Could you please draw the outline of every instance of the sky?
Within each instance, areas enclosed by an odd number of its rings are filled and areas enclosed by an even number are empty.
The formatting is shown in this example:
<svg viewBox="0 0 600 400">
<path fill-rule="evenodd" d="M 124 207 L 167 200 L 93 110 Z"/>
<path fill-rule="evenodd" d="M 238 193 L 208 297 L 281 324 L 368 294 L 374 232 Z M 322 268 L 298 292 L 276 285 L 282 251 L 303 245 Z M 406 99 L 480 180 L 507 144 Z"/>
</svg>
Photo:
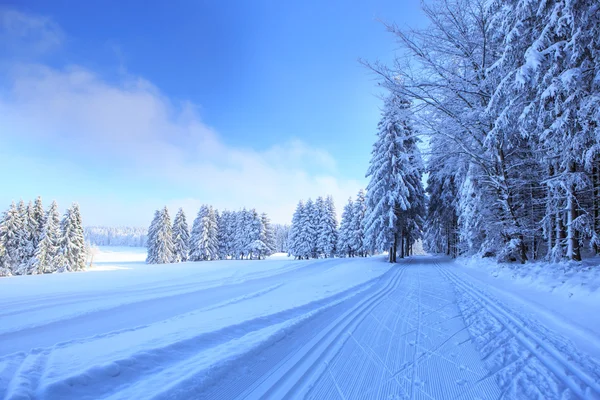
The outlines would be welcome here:
<svg viewBox="0 0 600 400">
<path fill-rule="evenodd" d="M 172 212 L 183 206 L 191 221 L 202 203 L 225 209 L 255 208 L 260 212 L 267 212 L 275 223 L 288 223 L 299 200 L 332 194 L 339 212 L 349 197 L 368 184 L 365 175 L 380 113 L 381 95 L 376 78 L 358 60 L 392 62 L 396 45 L 381 21 L 412 27 L 423 21 L 418 0 L 321 1 L 317 0 L 195 1 L 154 2 L 132 1 L 4 0 L 0 9 L 0 168 L 3 172 L 0 208 L 7 208 L 11 201 L 41 196 L 46 204 L 55 199 L 63 209 L 73 202 L 80 204 L 85 225 L 147 226 L 155 209 L 167 205 Z"/>
</svg>

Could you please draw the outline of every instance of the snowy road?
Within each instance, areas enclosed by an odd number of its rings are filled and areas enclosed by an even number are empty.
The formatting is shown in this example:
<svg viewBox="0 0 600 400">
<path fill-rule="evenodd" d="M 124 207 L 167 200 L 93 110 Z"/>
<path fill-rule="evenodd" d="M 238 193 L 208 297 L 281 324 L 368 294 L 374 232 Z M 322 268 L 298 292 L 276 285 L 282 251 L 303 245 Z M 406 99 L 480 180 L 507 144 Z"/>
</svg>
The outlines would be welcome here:
<svg viewBox="0 0 600 400">
<path fill-rule="evenodd" d="M 303 261 L 278 260 L 258 262 L 230 261 L 168 266 L 152 269 L 140 265 L 130 270 L 18 278 L 0 282 L 0 398 L 123 399 L 135 398 L 172 399 L 204 398 L 211 399 L 305 398 L 326 399 L 457 399 L 600 398 L 598 361 L 578 351 L 570 342 L 531 318 L 525 319 L 470 281 L 459 270 L 434 257 L 418 257 L 391 267 L 382 258 Z"/>
</svg>

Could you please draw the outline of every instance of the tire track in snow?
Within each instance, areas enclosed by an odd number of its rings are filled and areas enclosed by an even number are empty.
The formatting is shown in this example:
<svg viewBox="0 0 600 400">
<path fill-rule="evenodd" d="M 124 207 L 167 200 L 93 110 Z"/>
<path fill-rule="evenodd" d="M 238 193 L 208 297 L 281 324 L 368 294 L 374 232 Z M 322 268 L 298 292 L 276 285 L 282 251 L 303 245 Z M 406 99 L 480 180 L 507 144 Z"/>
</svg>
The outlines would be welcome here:
<svg viewBox="0 0 600 400">
<path fill-rule="evenodd" d="M 489 295 L 470 284 L 448 269 L 436 264 L 439 271 L 455 286 L 457 290 L 468 296 L 481 308 L 471 315 L 476 316 L 483 311 L 487 312 L 493 319 L 503 327 L 502 331 L 509 335 L 496 335 L 506 347 L 510 346 L 510 338 L 513 338 L 533 356 L 567 388 L 576 396 L 583 399 L 600 398 L 600 386 L 597 373 L 593 375 L 574 362 L 574 354 L 570 357 L 562 353 L 546 338 L 541 338 L 527 326 L 527 322 L 523 321 L 498 301 L 491 299 Z M 523 371 L 527 366 L 527 359 L 521 356 L 514 359 L 507 365 L 503 365 L 496 373 L 508 371 L 508 375 L 521 376 Z M 506 387 L 505 392 L 510 388 L 510 384 L 500 382 Z M 483 337 L 490 332 L 484 330 L 479 336 Z M 485 357 L 488 358 L 496 354 L 494 350 Z M 509 365 L 514 364 L 515 370 L 510 371 Z"/>
</svg>

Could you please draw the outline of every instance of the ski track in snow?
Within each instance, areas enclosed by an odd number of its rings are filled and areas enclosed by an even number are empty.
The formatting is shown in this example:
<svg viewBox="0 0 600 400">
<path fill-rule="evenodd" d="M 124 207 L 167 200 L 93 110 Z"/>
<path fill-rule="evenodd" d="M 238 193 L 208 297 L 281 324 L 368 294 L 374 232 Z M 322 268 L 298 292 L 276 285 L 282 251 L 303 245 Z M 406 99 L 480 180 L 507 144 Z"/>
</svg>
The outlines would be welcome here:
<svg viewBox="0 0 600 400">
<path fill-rule="evenodd" d="M 469 325 L 469 329 L 492 374 L 503 391 L 502 397 L 511 399 L 528 398 L 567 398 L 600 399 L 600 362 L 580 352 L 568 340 L 549 330 L 536 321 L 517 314 L 504 305 L 490 294 L 477 288 L 453 271 L 438 264 L 437 268 L 444 277 L 455 286 L 459 300 L 459 305 Z"/>
<path fill-rule="evenodd" d="M 31 296 L 2 303 L 0 319 L 42 309 L 52 309 L 80 301 L 88 307 L 60 314 L 56 320 L 41 318 L 0 333 L 0 398 L 122 399 L 139 398 L 166 399 L 385 399 L 485 399 L 600 398 L 600 362 L 578 351 L 572 343 L 529 317 L 521 316 L 435 257 L 413 257 L 389 268 L 382 258 L 313 260 L 306 262 L 281 262 L 278 267 L 254 272 L 225 274 L 220 278 L 186 282 L 187 277 L 131 286 L 122 293 L 129 298 L 101 303 L 102 294 L 49 294 L 50 303 L 39 307 Z M 86 324 L 103 328 L 99 333 L 84 328 Z M 112 315 L 118 322 L 109 324 Z"/>
</svg>

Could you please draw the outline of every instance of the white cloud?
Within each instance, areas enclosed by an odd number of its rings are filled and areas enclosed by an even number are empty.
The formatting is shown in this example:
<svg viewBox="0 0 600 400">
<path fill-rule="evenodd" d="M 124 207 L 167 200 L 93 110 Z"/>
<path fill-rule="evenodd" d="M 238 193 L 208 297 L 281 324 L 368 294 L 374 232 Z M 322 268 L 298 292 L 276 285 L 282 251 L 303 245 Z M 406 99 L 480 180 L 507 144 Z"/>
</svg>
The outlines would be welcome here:
<svg viewBox="0 0 600 400">
<path fill-rule="evenodd" d="M 7 52 L 21 56 L 33 56 L 48 52 L 60 46 L 64 39 L 64 34 L 58 25 L 51 18 L 23 13 L 17 10 L 9 8 L 0 8 L 0 47 L 6 55 Z"/>
<path fill-rule="evenodd" d="M 107 193 L 80 200 L 84 214 L 94 224 L 114 224 L 119 222 L 108 218 L 107 204 L 112 216 L 118 215 L 124 225 L 144 223 L 151 218 L 153 209 L 165 204 L 175 207 L 182 206 L 193 215 L 201 203 L 210 203 L 219 208 L 237 209 L 246 206 L 268 212 L 275 222 L 288 222 L 298 200 L 332 193 L 340 209 L 350 195 L 354 195 L 360 186 L 360 182 L 341 178 L 334 159 L 327 151 L 313 147 L 299 140 L 291 140 L 262 149 L 226 145 L 215 130 L 203 123 L 194 104 L 172 101 L 151 83 L 143 79 L 129 76 L 116 83 L 108 82 L 93 72 L 78 66 L 55 69 L 40 64 L 22 64 L 13 67 L 8 91 L 0 94 L 0 123 L 8 134 L 3 139 L 23 140 L 54 148 L 67 155 L 84 170 L 101 166 L 108 171 L 117 168 L 127 171 L 127 179 L 166 182 L 170 188 L 150 198 L 120 199 L 118 193 Z M 74 182 L 84 185 L 88 182 Z"/>
</svg>

